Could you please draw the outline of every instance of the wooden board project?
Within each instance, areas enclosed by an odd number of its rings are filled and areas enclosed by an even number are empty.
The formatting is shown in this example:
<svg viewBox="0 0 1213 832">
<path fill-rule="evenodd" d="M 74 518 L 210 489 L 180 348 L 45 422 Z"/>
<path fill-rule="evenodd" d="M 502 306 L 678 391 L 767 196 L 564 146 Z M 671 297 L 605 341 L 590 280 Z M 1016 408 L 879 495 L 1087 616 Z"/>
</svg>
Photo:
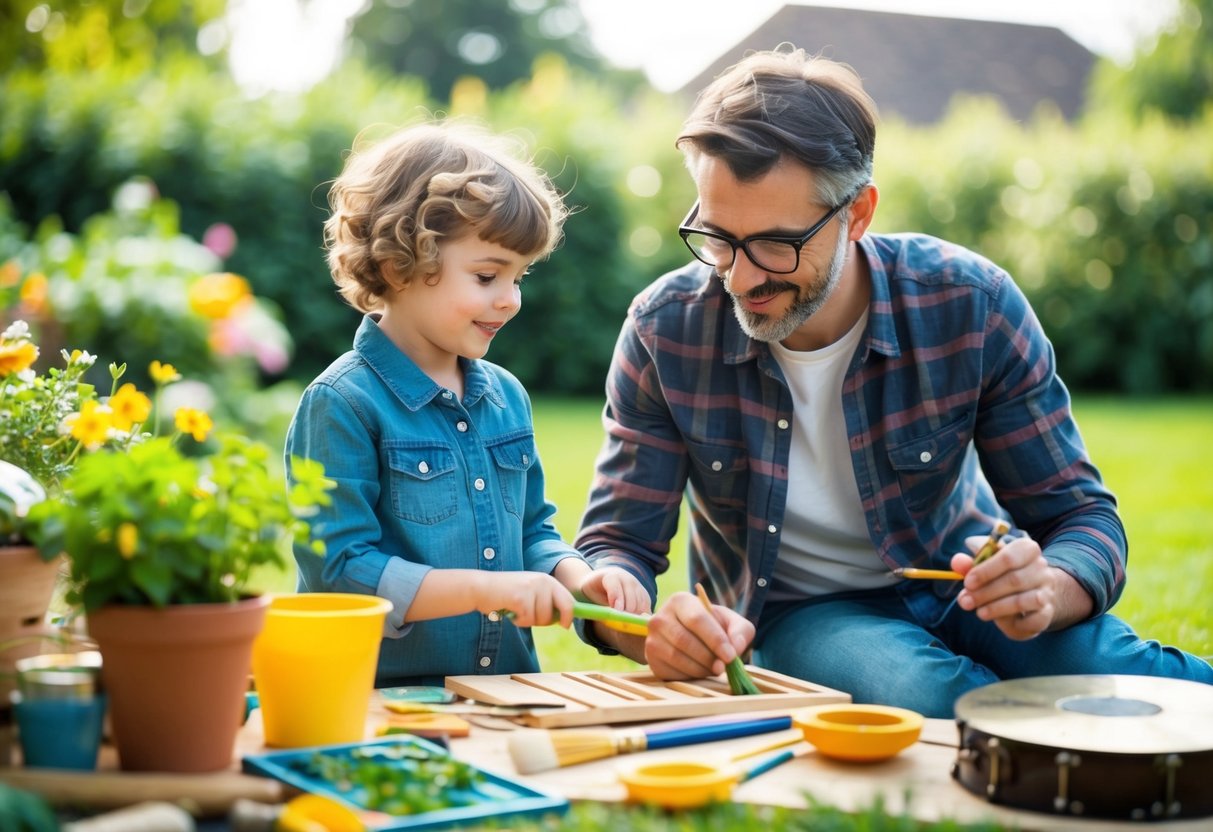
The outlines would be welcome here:
<svg viewBox="0 0 1213 832">
<path fill-rule="evenodd" d="M 785 710 L 809 706 L 851 702 L 851 695 L 769 670 L 746 666 L 761 695 L 732 696 L 724 676 L 685 682 L 663 682 L 647 671 L 627 672 L 575 672 L 446 677 L 446 687 L 460 696 L 495 705 L 555 705 L 564 707 L 538 708 L 520 714 L 517 721 L 530 726 L 546 728 L 648 721 L 769 710 Z"/>
</svg>

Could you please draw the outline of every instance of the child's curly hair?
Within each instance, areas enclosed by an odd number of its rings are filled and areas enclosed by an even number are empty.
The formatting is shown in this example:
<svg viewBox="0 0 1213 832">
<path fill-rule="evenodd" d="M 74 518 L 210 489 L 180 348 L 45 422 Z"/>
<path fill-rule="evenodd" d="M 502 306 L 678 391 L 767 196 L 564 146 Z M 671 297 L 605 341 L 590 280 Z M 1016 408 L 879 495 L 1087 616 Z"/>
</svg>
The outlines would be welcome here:
<svg viewBox="0 0 1213 832">
<path fill-rule="evenodd" d="M 533 259 L 545 258 L 559 243 L 567 210 L 547 176 L 533 164 L 523 160 L 505 139 L 465 125 L 436 122 L 407 127 L 368 148 L 354 151 L 328 193 L 332 213 L 323 227 L 331 274 L 345 300 L 363 313 L 381 309 L 386 295 L 415 279 L 429 279 L 442 268 L 438 243 L 471 234 Z"/>
</svg>

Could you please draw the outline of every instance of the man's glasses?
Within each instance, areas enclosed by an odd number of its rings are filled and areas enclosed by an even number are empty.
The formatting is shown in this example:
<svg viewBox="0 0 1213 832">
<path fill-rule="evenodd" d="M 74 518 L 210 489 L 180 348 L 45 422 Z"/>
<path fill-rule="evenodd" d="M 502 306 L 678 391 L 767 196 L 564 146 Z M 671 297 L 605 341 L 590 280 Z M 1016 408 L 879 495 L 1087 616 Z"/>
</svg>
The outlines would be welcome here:
<svg viewBox="0 0 1213 832">
<path fill-rule="evenodd" d="M 743 249 L 753 264 L 767 273 L 784 274 L 795 272 L 798 267 L 801 248 L 823 229 L 828 223 L 851 200 L 847 200 L 833 208 L 816 223 L 801 235 L 795 236 L 767 235 L 755 235 L 740 240 L 726 235 L 704 230 L 691 225 L 698 215 L 699 205 L 697 201 L 679 227 L 679 235 L 696 258 L 720 272 L 732 268 L 738 247 Z"/>
</svg>

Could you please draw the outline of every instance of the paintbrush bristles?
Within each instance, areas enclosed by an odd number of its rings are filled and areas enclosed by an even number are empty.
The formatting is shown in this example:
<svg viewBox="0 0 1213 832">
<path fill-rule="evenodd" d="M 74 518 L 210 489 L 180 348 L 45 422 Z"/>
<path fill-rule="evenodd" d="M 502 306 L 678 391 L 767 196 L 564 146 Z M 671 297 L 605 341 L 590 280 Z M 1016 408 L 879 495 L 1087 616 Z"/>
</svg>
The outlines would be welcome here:
<svg viewBox="0 0 1213 832">
<path fill-rule="evenodd" d="M 733 660 L 726 664 L 726 674 L 732 695 L 758 695 L 762 692 L 757 686 L 746 670 L 740 656 L 735 656 Z M 709 615 L 714 615 L 712 604 L 701 583 L 696 582 L 695 590 L 703 606 Z"/>
<path fill-rule="evenodd" d="M 532 774 L 556 768 L 610 757 L 619 754 L 646 750 L 647 738 L 642 730 L 567 730 L 530 730 L 513 732 L 508 740 L 508 750 L 518 772 L 522 774 Z"/>
<path fill-rule="evenodd" d="M 563 729 L 550 731 L 536 730 L 514 732 L 507 741 L 509 752 L 517 770 L 524 775 L 626 753 L 715 741 L 791 729 L 791 717 L 785 714 L 716 721 L 689 720 L 652 729 L 588 730 Z"/>
<path fill-rule="evenodd" d="M 988 538 L 983 545 L 974 556 L 973 565 L 975 566 L 982 563 L 994 555 L 998 550 L 999 544 L 1002 536 L 1009 532 L 1010 526 L 1004 519 L 998 519 L 995 523 L 993 528 Z"/>
</svg>

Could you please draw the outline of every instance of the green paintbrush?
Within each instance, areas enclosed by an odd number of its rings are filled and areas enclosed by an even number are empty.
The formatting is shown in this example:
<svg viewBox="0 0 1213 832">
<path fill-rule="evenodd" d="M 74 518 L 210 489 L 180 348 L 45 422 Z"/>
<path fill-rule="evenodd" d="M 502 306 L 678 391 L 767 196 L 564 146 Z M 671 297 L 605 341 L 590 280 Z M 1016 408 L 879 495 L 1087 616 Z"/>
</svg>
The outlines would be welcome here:
<svg viewBox="0 0 1213 832">
<path fill-rule="evenodd" d="M 629 613 L 604 606 L 575 600 L 573 608 L 574 617 L 598 621 L 609 628 L 626 633 L 640 635 L 648 635 L 648 616 Z"/>
<path fill-rule="evenodd" d="M 647 635 L 649 617 L 618 610 L 609 607 L 582 601 L 574 601 L 573 610 L 573 617 L 598 621 L 605 626 L 621 632 L 639 635 Z M 500 613 L 508 619 L 514 619 L 514 612 L 504 610 Z"/>
</svg>

